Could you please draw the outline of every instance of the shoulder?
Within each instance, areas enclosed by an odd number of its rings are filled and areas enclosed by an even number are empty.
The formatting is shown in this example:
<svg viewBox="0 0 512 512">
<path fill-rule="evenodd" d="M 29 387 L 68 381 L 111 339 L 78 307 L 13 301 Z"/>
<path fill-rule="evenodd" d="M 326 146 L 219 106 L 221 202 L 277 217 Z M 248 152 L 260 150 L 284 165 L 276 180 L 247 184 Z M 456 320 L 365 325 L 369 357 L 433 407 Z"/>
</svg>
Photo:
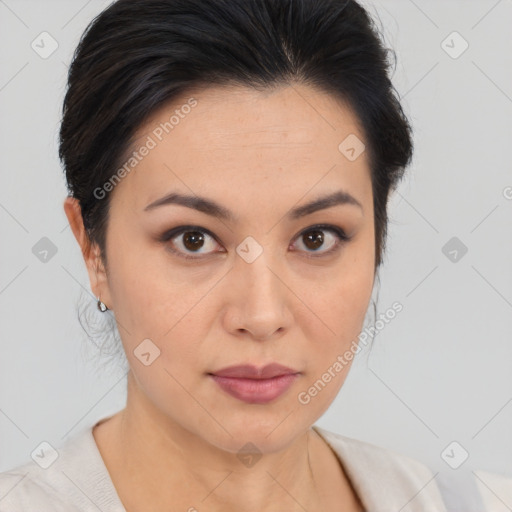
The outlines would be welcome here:
<svg viewBox="0 0 512 512">
<path fill-rule="evenodd" d="M 124 512 L 109 475 L 94 440 L 91 427 L 89 427 L 67 440 L 61 447 L 55 448 L 46 443 L 39 453 L 35 453 L 35 459 L 0 474 L 0 512 L 23 512 L 35 510 L 39 512 L 82 512 L 92 510 L 108 510 L 114 512 Z"/>
<path fill-rule="evenodd" d="M 0 473 L 0 512 L 19 512 L 31 510 L 37 510 L 40 512 L 63 512 L 67 511 L 74 512 L 78 510 L 68 503 L 63 502 L 59 490 L 59 479 L 55 472 L 50 470 L 46 473 L 42 473 L 42 469 L 34 462 L 27 462 L 8 471 Z"/>
<path fill-rule="evenodd" d="M 368 509 L 383 511 L 400 510 L 404 512 L 448 512 L 465 510 L 463 512 L 495 512 L 512 510 L 512 478 L 482 471 L 460 470 L 455 471 L 448 467 L 446 471 L 436 471 L 424 464 L 412 458 L 396 452 L 364 441 L 348 437 L 314 426 L 314 430 L 323 437 L 337 455 L 347 475 Z"/>
<path fill-rule="evenodd" d="M 314 426 L 315 430 L 325 439 L 334 451 L 344 459 L 348 457 L 352 457 L 351 461 L 343 460 L 343 462 L 371 471 L 387 469 L 393 474 L 399 474 L 406 477 L 411 475 L 423 477 L 428 476 L 432 476 L 430 471 L 426 465 L 414 459 L 389 449 L 364 441 L 346 436 Z"/>
<path fill-rule="evenodd" d="M 380 504 L 380 509 L 385 510 L 420 511 L 424 512 L 428 511 L 445 512 L 445 508 L 441 494 L 435 480 L 435 474 L 429 467 L 414 459 L 386 448 L 382 447 L 360 440 L 344 436 L 315 426 L 314 428 L 325 440 L 338 456 L 345 471 L 362 498 L 367 499 L 367 506 Z"/>
<path fill-rule="evenodd" d="M 512 477 L 484 471 L 474 471 L 474 473 L 478 489 L 486 505 L 486 510 L 500 512 L 510 512 L 512 509 Z"/>
</svg>

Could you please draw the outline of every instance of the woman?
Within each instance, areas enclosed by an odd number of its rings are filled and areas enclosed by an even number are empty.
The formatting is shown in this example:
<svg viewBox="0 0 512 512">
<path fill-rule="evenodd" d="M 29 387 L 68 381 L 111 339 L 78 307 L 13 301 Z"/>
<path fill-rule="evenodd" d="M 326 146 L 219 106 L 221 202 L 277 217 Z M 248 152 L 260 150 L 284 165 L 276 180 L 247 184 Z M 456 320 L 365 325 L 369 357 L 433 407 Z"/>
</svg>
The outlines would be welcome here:
<svg viewBox="0 0 512 512">
<path fill-rule="evenodd" d="M 64 209 L 82 251 L 99 309 L 114 314 L 129 365 L 127 407 L 93 425 L 59 449 L 58 457 L 43 451 L 39 461 L 16 468 L 0 478 L 0 511 L 49 510 L 298 511 L 433 511 L 456 510 L 446 487 L 426 466 L 401 455 L 315 427 L 314 423 L 333 402 L 348 373 L 385 245 L 388 199 L 412 156 L 411 130 L 387 74 L 387 55 L 366 11 L 353 0 L 185 0 L 121 0 L 114 3 L 91 23 L 79 44 L 70 71 L 61 129 L 60 151 L 69 189 Z M 468 510 L 485 510 L 476 488 L 471 483 L 467 494 L 454 494 Z"/>
</svg>

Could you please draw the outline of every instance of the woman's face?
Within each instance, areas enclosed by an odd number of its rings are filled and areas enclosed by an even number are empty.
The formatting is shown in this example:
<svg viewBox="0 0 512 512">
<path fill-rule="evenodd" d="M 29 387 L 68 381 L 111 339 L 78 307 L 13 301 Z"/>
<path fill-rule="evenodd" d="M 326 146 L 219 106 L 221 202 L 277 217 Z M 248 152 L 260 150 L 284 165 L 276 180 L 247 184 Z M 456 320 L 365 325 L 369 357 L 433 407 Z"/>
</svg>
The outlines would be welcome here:
<svg viewBox="0 0 512 512">
<path fill-rule="evenodd" d="M 306 431 L 331 404 L 347 376 L 351 360 L 343 355 L 354 348 L 370 300 L 374 279 L 374 221 L 371 180 L 366 151 L 360 154 L 363 136 L 351 111 L 330 96 L 300 85 L 263 93 L 243 88 L 212 88 L 190 94 L 157 112 L 139 131 L 133 149 L 138 154 L 125 166 L 124 178 L 113 188 L 106 242 L 109 276 L 95 291 L 114 312 L 137 389 L 128 404 L 150 412 L 164 426 L 184 429 L 210 444 L 234 452 L 250 441 L 263 452 L 278 451 Z M 246 381 L 216 378 L 210 375 L 235 365 L 263 366 L 275 362 L 292 369 L 297 375 L 262 381 L 250 389 Z M 164 202 L 169 193 L 187 197 L 186 201 Z M 334 194 L 338 201 L 304 207 Z M 338 237 L 337 229 L 351 238 L 345 242 Z"/>
</svg>

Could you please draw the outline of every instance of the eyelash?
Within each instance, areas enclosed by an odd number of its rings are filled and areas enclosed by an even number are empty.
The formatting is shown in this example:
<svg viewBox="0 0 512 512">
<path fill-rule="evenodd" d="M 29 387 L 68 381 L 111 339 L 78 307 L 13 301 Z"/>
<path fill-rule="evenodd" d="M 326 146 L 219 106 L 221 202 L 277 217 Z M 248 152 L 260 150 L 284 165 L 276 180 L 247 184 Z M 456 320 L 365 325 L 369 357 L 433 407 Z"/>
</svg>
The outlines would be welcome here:
<svg viewBox="0 0 512 512">
<path fill-rule="evenodd" d="M 344 243 L 349 241 L 350 239 L 342 229 L 336 226 L 327 224 L 318 224 L 307 228 L 298 234 L 295 238 L 296 239 L 311 231 L 318 230 L 328 231 L 334 234 L 338 240 L 332 248 L 325 252 L 318 254 L 310 254 L 305 257 L 308 258 L 319 258 L 328 256 L 338 251 Z M 199 226 L 190 225 L 177 227 L 163 233 L 158 239 L 162 243 L 166 243 L 184 233 L 192 231 L 197 231 L 203 234 L 206 234 L 211 237 L 220 245 L 216 237 L 208 230 Z M 191 256 L 183 253 L 171 247 L 168 249 L 173 253 L 185 259 L 192 260 L 202 259 L 204 256 Z"/>
</svg>

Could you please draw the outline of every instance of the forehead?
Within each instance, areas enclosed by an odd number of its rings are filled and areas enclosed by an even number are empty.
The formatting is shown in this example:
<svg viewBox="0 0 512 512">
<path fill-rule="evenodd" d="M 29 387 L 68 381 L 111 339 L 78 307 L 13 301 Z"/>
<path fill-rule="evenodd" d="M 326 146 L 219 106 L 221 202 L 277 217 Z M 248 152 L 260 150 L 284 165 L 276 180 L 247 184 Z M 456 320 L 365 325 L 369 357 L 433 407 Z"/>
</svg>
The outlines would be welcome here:
<svg viewBox="0 0 512 512">
<path fill-rule="evenodd" d="M 364 137 L 358 119 L 348 106 L 330 95 L 304 86 L 290 85 L 263 91 L 240 87 L 218 87 L 190 91 L 162 107 L 147 119 L 138 130 L 130 151 L 138 153 L 136 160 L 125 168 L 130 170 L 116 187 L 115 193 L 123 196 L 139 209 L 174 188 L 200 195 L 218 193 L 225 197 L 238 194 L 264 194 L 269 198 L 277 191 L 285 188 L 301 195 L 321 180 L 324 190 L 330 186 L 342 186 L 363 196 L 367 191 L 370 178 L 366 152 L 354 161 L 350 161 L 340 150 L 340 144 L 350 136 L 364 142 Z"/>
</svg>

